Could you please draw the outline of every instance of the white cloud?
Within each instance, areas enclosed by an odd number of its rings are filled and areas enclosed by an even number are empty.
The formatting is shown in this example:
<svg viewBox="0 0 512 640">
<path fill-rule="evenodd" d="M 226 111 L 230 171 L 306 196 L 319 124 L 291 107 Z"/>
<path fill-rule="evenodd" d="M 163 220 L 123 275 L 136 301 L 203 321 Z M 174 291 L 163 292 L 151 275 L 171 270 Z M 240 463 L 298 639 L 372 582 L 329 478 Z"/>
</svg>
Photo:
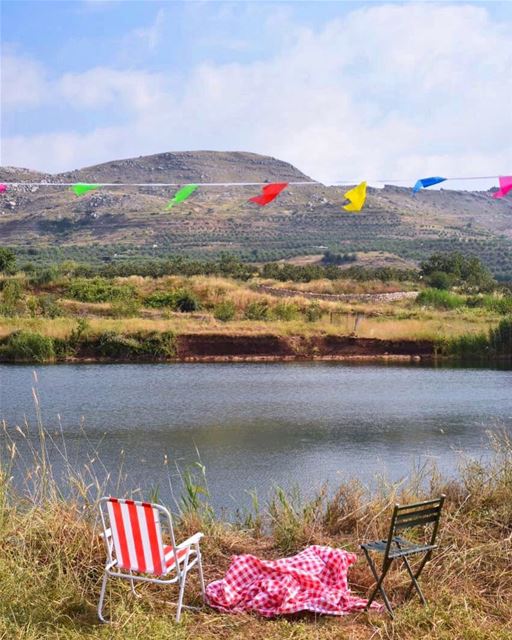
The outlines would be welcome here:
<svg viewBox="0 0 512 640">
<path fill-rule="evenodd" d="M 1 83 L 2 87 L 1 96 L 2 108 L 13 109 L 23 107 L 36 108 L 49 99 L 48 84 L 44 67 L 32 59 L 12 53 L 5 53 L 1 59 Z"/>
<path fill-rule="evenodd" d="M 430 173 L 449 175 L 489 175 L 512 170 L 512 145 L 509 138 L 512 125 L 512 46 L 510 36 L 511 24 L 493 24 L 485 8 L 470 5 L 394 4 L 359 9 L 329 23 L 320 32 L 296 26 L 285 13 L 280 18 L 282 29 L 286 29 L 287 46 L 270 59 L 244 64 L 205 63 L 191 70 L 179 85 L 171 75 L 96 68 L 80 74 L 66 74 L 55 83 L 54 95 L 80 110 L 110 106 L 115 114 L 129 114 L 128 124 L 97 129 L 83 135 L 72 133 L 12 137 L 4 142 L 3 155 L 11 164 L 32 165 L 37 169 L 62 170 L 119 157 L 172 150 L 197 149 L 248 150 L 272 155 L 290 161 L 313 177 L 328 181 L 352 178 L 413 178 Z"/>
<path fill-rule="evenodd" d="M 62 76 L 55 84 L 55 99 L 64 100 L 70 105 L 77 109 L 90 109 L 103 108 L 110 105 L 115 109 L 142 112 L 148 111 L 161 97 L 161 86 L 162 80 L 160 75 L 134 71 L 120 71 L 107 68 L 98 67 L 81 73 L 68 73 Z"/>
</svg>

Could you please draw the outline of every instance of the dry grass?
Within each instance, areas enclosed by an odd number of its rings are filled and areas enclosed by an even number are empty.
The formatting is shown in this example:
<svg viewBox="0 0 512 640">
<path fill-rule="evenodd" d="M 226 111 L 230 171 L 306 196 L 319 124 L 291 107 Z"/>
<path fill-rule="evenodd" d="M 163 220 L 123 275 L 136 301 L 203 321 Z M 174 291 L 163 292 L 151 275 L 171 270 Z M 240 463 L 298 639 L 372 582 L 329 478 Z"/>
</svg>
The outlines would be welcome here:
<svg viewBox="0 0 512 640">
<path fill-rule="evenodd" d="M 506 640 L 512 632 L 510 609 L 512 585 L 512 444 L 504 438 L 494 441 L 494 459 L 486 466 L 466 461 L 457 480 L 445 480 L 432 470 L 411 476 L 407 485 L 395 486 L 382 485 L 373 495 L 356 483 L 345 484 L 331 497 L 324 491 L 308 503 L 279 491 L 265 510 L 245 514 L 244 524 L 228 524 L 211 517 L 211 511 L 203 503 L 177 514 L 182 537 L 200 527 L 206 534 L 203 551 L 207 581 L 222 577 L 233 554 L 250 552 L 263 557 L 273 558 L 293 553 L 312 543 L 327 544 L 357 550 L 357 543 L 383 535 L 393 503 L 410 501 L 445 492 L 448 496 L 440 536 L 440 549 L 424 571 L 422 583 L 430 605 L 424 609 L 414 599 L 397 607 L 394 621 L 383 614 L 358 614 L 339 619 L 306 614 L 268 621 L 252 615 L 226 615 L 207 609 L 197 613 L 186 613 L 180 626 L 173 623 L 172 609 L 156 602 L 152 588 L 143 588 L 142 600 L 133 600 L 125 584 L 112 583 L 108 605 L 112 607 L 114 624 L 108 627 L 97 624 L 95 612 L 104 553 L 98 533 L 96 498 L 104 490 L 91 476 L 90 467 L 69 470 L 69 476 L 57 487 L 45 451 L 45 443 L 51 436 L 38 424 L 39 439 L 32 452 L 33 459 L 25 461 L 31 491 L 15 492 L 12 483 L 12 463 L 17 457 L 4 424 L 0 479 L 0 638 L 31 640 L 46 638 L 68 640 L 107 638 L 130 640 L 143 637 L 180 639 L 249 638 L 270 640 L 299 639 L 337 640 L 342 639 L 451 640 L 455 638 Z M 363 595 L 373 585 L 370 572 L 362 560 L 350 571 L 352 590 Z M 402 601 L 407 583 L 406 574 L 398 569 L 391 572 L 387 583 L 395 605 Z M 199 604 L 198 583 L 192 580 L 188 602 Z"/>
<path fill-rule="evenodd" d="M 379 280 L 357 281 L 341 279 L 337 280 L 321 279 L 303 283 L 297 282 L 279 282 L 262 279 L 261 284 L 276 288 L 292 290 L 300 292 L 305 292 L 325 294 L 350 294 L 383 293 L 403 291 L 417 290 L 417 284 L 391 281 L 387 282 L 383 282 Z"/>
<path fill-rule="evenodd" d="M 387 339 L 422 339 L 433 340 L 483 332 L 499 323 L 499 316 L 484 309 L 463 308 L 449 311 L 421 308 L 411 300 L 347 303 L 320 300 L 315 303 L 321 311 L 321 318 L 313 322 L 307 322 L 305 311 L 311 307 L 312 300 L 302 297 L 278 298 L 253 290 L 252 285 L 227 278 L 204 276 L 169 276 L 156 279 L 134 276 L 127 278 L 117 278 L 117 283 L 132 283 L 141 298 L 158 291 L 188 289 L 201 300 L 202 311 L 192 314 L 174 313 L 165 309 L 134 308 L 135 317 L 116 318 L 111 303 L 86 303 L 60 298 L 57 303 L 65 315 L 53 319 L 39 315 L 32 317 L 26 312 L 13 317 L 0 317 L 0 339 L 19 329 L 34 331 L 55 338 L 67 338 L 79 317 L 87 318 L 91 335 L 111 330 L 121 333 L 172 331 L 176 333 L 219 333 L 229 335 L 247 335 L 270 334 L 279 336 L 350 335 L 354 330 L 356 317 L 358 317 L 356 334 L 360 337 Z M 376 283 L 353 283 L 342 280 L 335 282 L 325 280 L 303 284 L 269 282 L 273 286 L 308 291 L 360 291 L 374 288 Z M 271 319 L 266 321 L 244 320 L 244 311 L 254 302 L 264 303 L 269 307 Z M 233 302 L 236 312 L 235 320 L 227 322 L 216 321 L 213 315 L 215 306 L 226 300 Z M 274 319 L 272 309 L 283 303 L 292 305 L 298 310 L 295 319 L 286 321 Z M 64 290 L 60 284 L 53 293 L 64 296 Z"/>
<path fill-rule="evenodd" d="M 106 331 L 114 331 L 122 333 L 173 331 L 177 334 L 216 333 L 227 335 L 248 335 L 269 334 L 281 336 L 303 335 L 308 336 L 327 334 L 332 335 L 348 335 L 352 333 L 357 315 L 361 316 L 357 326 L 357 335 L 361 337 L 385 339 L 436 339 L 484 332 L 497 324 L 498 318 L 474 314 L 463 315 L 459 312 L 409 313 L 396 307 L 382 311 L 382 306 L 362 305 L 338 305 L 332 319 L 326 311 L 321 320 L 312 323 L 303 320 L 281 321 L 265 321 L 236 320 L 226 323 L 218 321 L 209 313 L 189 314 L 167 314 L 167 318 L 157 312 L 146 317 L 116 319 L 98 316 L 88 316 L 89 332 L 94 335 Z M 44 318 L 0 318 L 0 338 L 20 329 L 33 331 L 55 338 L 66 338 L 76 324 L 76 317 L 59 317 L 54 319 Z"/>
</svg>

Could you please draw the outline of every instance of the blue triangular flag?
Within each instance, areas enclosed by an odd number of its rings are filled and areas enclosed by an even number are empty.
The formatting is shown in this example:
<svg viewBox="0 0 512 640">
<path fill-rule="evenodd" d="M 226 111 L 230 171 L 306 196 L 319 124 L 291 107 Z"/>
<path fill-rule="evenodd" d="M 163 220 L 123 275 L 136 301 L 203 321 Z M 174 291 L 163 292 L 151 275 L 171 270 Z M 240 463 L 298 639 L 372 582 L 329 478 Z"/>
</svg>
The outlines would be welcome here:
<svg viewBox="0 0 512 640">
<path fill-rule="evenodd" d="M 413 193 L 416 193 L 422 189 L 442 182 L 448 180 L 443 177 L 436 176 L 434 177 L 430 177 L 419 179 L 415 184 L 413 188 Z"/>
</svg>

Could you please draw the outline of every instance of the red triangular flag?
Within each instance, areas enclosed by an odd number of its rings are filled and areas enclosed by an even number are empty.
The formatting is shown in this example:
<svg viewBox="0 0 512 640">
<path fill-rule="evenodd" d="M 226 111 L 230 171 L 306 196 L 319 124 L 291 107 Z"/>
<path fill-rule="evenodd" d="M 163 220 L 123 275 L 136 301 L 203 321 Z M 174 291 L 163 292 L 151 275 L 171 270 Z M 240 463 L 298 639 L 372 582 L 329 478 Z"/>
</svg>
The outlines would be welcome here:
<svg viewBox="0 0 512 640">
<path fill-rule="evenodd" d="M 262 188 L 262 195 L 255 197 L 249 199 L 250 202 L 254 202 L 260 205 L 260 206 L 264 206 L 274 200 L 288 185 L 288 183 L 272 183 L 267 185 Z"/>
</svg>

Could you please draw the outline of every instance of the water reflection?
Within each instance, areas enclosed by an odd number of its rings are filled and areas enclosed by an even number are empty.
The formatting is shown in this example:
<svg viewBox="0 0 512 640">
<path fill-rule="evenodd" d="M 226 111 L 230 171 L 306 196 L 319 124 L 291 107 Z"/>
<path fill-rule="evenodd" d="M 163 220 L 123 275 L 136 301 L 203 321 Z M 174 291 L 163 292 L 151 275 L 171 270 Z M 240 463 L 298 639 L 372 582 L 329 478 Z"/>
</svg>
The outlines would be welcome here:
<svg viewBox="0 0 512 640">
<path fill-rule="evenodd" d="M 506 429 L 512 432 L 512 371 L 391 366 L 358 366 L 328 363 L 287 364 L 65 365 L 35 367 L 45 427 L 63 432 L 72 464 L 82 463 L 96 446 L 108 469 L 117 469 L 122 450 L 130 486 L 159 486 L 164 495 L 168 488 L 167 469 L 163 463 L 164 454 L 185 464 L 197 459 L 196 447 L 208 471 L 209 485 L 217 505 L 232 506 L 231 499 L 247 501 L 244 491 L 255 487 L 264 496 L 273 482 L 289 487 L 297 482 L 308 492 L 326 480 L 334 485 L 339 479 L 357 477 L 367 483 L 375 473 L 383 473 L 394 479 L 401 477 L 415 464 L 434 459 L 443 470 L 453 471 L 461 451 L 477 456 L 483 453 L 488 429 Z M 33 425 L 34 413 L 31 391 L 34 367 L 0 365 L 0 415 L 11 427 L 27 419 Z M 56 469 L 61 470 L 58 453 L 54 452 Z M 22 448 L 24 439 L 14 434 Z"/>
</svg>

